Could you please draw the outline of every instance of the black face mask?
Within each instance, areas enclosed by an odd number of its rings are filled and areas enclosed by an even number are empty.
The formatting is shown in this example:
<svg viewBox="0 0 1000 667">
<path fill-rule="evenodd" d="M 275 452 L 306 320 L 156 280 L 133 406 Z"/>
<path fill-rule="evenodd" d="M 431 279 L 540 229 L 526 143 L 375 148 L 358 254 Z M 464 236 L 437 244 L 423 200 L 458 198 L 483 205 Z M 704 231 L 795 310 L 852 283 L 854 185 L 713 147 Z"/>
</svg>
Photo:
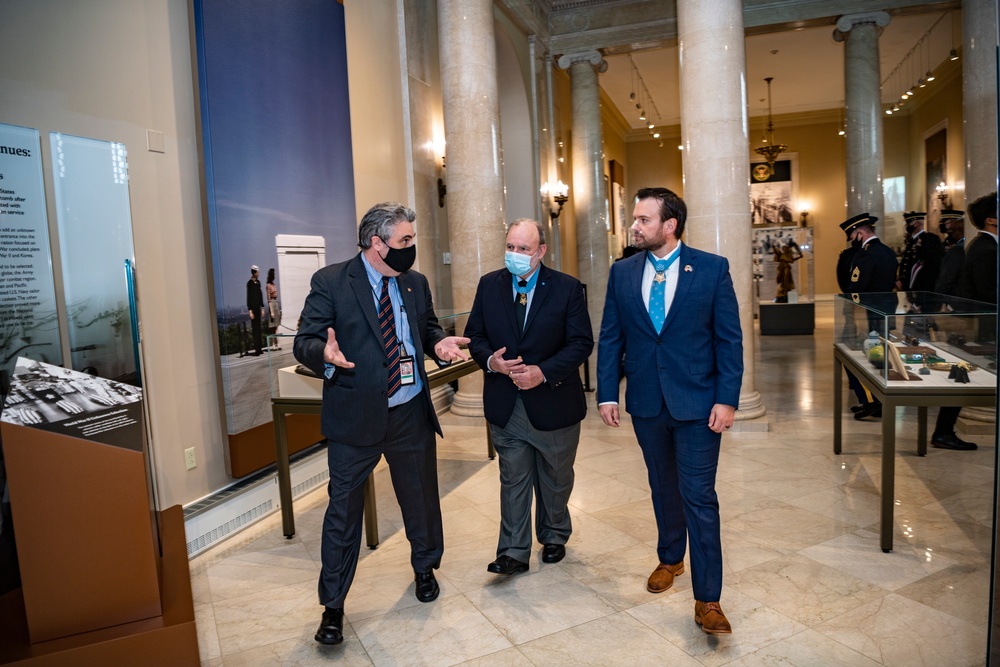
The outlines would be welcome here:
<svg viewBox="0 0 1000 667">
<path fill-rule="evenodd" d="M 943 235 L 947 235 L 948 233 L 948 228 L 946 224 L 944 223 L 939 223 L 939 232 Z"/>
<path fill-rule="evenodd" d="M 852 239 L 851 244 L 852 248 L 856 249 L 861 249 L 862 247 L 862 241 L 861 241 L 857 239 Z"/>
<path fill-rule="evenodd" d="M 415 244 L 408 247 L 400 249 L 389 247 L 387 253 L 382 259 L 389 268 L 400 273 L 405 272 L 411 268 L 415 261 L 416 255 L 416 249 Z"/>
</svg>

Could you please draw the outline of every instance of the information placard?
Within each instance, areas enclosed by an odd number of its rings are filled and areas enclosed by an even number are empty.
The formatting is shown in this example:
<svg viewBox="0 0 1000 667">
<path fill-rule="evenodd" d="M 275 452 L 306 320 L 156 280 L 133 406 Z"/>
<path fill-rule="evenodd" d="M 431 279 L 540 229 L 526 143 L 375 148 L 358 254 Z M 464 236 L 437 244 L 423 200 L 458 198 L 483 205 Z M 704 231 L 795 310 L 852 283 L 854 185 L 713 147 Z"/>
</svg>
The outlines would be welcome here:
<svg viewBox="0 0 1000 667">
<path fill-rule="evenodd" d="M 62 364 L 48 231 L 39 134 L 37 130 L 0 123 L 0 371 L 11 372 L 18 355 L 54 364 Z"/>
</svg>

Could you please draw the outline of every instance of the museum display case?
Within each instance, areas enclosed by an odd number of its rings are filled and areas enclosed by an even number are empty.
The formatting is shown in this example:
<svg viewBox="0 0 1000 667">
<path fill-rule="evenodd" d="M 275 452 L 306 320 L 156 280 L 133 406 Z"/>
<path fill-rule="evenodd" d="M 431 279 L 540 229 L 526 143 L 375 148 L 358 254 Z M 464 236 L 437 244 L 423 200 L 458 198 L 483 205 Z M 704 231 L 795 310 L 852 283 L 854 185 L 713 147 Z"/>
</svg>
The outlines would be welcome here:
<svg viewBox="0 0 1000 667">
<path fill-rule="evenodd" d="M 276 477 L 278 482 L 283 534 L 290 539 L 295 533 L 288 443 L 290 426 L 289 418 L 302 415 L 320 415 L 322 410 L 322 380 L 295 360 L 292 351 L 295 334 L 273 334 L 267 336 L 267 341 L 276 460 Z M 439 413 L 450 404 L 453 388 L 444 386 L 456 381 L 462 376 L 479 371 L 478 365 L 471 359 L 440 366 L 432 358 L 425 356 L 424 361 L 433 403 Z M 366 543 L 371 548 L 376 548 L 379 542 L 374 486 L 373 479 L 366 480 L 365 499 L 365 523 Z M 436 311 L 439 322 L 447 335 L 462 335 L 469 313 L 464 311 Z M 487 440 L 487 454 L 491 460 L 496 453 L 491 442 Z M 347 360 L 351 359 L 350 350 L 343 350 Z"/>
<path fill-rule="evenodd" d="M 996 382 L 996 305 L 928 292 L 837 294 L 835 308 L 835 347 L 884 386 L 897 383 L 901 389 L 912 383 L 912 388 L 946 387 L 955 383 L 993 387 Z"/>
<path fill-rule="evenodd" d="M 281 333 L 266 335 L 268 366 L 269 364 L 271 398 L 321 399 L 322 385 L 320 378 L 296 361 L 293 355 L 294 333 Z M 429 381 L 433 387 L 448 383 L 478 368 L 473 361 L 454 363 L 448 366 L 440 366 L 431 358 L 425 355 L 424 362 Z M 469 315 L 468 311 L 437 310 L 438 321 L 447 335 L 462 335 Z M 345 350 L 345 356 L 350 360 L 349 351 Z"/>
<path fill-rule="evenodd" d="M 783 227 L 766 227 L 753 229 L 753 266 L 756 303 L 795 303 L 805 301 L 813 302 L 815 295 L 813 239 L 813 228 L 787 226 Z"/>
</svg>

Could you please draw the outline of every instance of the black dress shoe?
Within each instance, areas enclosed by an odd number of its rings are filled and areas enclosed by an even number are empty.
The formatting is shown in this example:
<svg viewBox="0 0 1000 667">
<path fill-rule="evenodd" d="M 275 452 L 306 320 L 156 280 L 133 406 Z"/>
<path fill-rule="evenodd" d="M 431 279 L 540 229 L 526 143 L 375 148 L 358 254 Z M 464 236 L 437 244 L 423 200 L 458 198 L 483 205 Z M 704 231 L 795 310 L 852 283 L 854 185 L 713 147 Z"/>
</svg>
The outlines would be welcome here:
<svg viewBox="0 0 1000 667">
<path fill-rule="evenodd" d="M 565 556 L 565 546 L 560 544 L 547 544 L 543 546 L 542 555 L 542 561 L 545 563 L 556 563 L 562 560 Z"/>
<path fill-rule="evenodd" d="M 344 613 L 343 608 L 325 608 L 323 613 L 321 622 L 314 638 L 316 642 L 327 645 L 333 645 L 340 644 L 343 640 L 343 617 Z"/>
<path fill-rule="evenodd" d="M 435 600 L 439 596 L 440 589 L 432 570 L 425 573 L 415 572 L 415 594 L 417 599 L 422 602 L 430 602 Z"/>
<path fill-rule="evenodd" d="M 931 439 L 932 445 L 936 448 L 967 451 L 978 449 L 976 444 L 959 439 L 954 433 L 942 435 L 934 434 Z"/>
<path fill-rule="evenodd" d="M 865 405 L 863 404 L 860 404 L 856 405 L 850 406 L 850 411 L 853 413 L 857 413 L 863 409 L 864 409 Z"/>
<path fill-rule="evenodd" d="M 510 575 L 529 570 L 529 563 L 522 562 L 505 555 L 502 555 L 487 566 L 487 571 L 496 574 Z"/>
<path fill-rule="evenodd" d="M 871 402 L 866 404 L 854 414 L 854 420 L 863 420 L 869 417 L 882 418 L 882 403 Z"/>
</svg>

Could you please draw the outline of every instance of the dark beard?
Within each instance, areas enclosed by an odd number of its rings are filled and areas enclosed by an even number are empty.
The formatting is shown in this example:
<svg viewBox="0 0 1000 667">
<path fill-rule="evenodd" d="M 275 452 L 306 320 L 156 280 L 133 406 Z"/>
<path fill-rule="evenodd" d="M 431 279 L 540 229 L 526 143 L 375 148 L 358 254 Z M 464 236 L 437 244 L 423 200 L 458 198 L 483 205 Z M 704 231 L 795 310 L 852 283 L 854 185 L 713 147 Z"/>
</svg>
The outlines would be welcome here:
<svg viewBox="0 0 1000 667">
<path fill-rule="evenodd" d="M 641 241 L 637 240 L 635 236 L 633 236 L 633 245 L 640 250 L 646 250 L 654 252 L 662 248 L 666 245 L 665 241 L 658 244 L 645 238 Z"/>
</svg>

